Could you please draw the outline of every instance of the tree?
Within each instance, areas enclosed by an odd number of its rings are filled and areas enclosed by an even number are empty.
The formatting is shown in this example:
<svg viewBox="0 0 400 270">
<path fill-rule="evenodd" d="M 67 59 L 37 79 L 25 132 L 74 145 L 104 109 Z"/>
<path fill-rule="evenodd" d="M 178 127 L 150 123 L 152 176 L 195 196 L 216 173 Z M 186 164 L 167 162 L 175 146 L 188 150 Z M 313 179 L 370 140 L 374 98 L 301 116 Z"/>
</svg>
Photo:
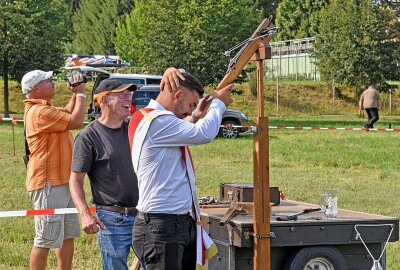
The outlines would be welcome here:
<svg viewBox="0 0 400 270">
<path fill-rule="evenodd" d="M 360 93 L 366 85 L 375 84 L 382 90 L 388 90 L 387 80 L 398 77 L 398 60 L 395 56 L 399 46 L 390 41 L 395 36 L 393 20 L 395 17 L 392 12 L 375 3 L 371 0 L 350 0 L 346 1 L 334 0 L 330 6 L 324 9 L 321 13 L 321 24 L 319 29 L 320 33 L 316 36 L 315 49 L 315 55 L 317 60 L 317 64 L 323 77 L 330 79 L 333 74 L 335 81 L 354 87 Z"/>
<path fill-rule="evenodd" d="M 117 53 L 133 65 L 144 66 L 152 73 L 161 73 L 169 66 L 182 67 L 194 74 L 205 84 L 219 81 L 224 76 L 227 66 L 228 59 L 223 55 L 224 51 L 239 42 L 250 36 L 261 19 L 261 11 L 256 11 L 256 7 L 252 0 L 222 0 L 190 1 L 178 0 L 174 1 L 158 0 L 149 0 L 145 1 L 136 1 L 134 9 L 124 22 L 118 25 L 116 38 L 114 40 Z"/>
<path fill-rule="evenodd" d="M 264 11 L 264 15 L 265 17 L 269 17 L 271 15 L 275 14 L 276 9 L 280 1 L 278 0 L 260 0 L 260 5 L 263 7 Z"/>
<path fill-rule="evenodd" d="M 62 50 L 65 34 L 63 24 L 63 16 L 65 13 L 65 6 L 60 1 L 54 0 L 24 0 L 18 1 L 2 0 L 0 7 L 0 68 L 4 83 L 4 116 L 9 117 L 9 109 L 8 102 L 9 96 L 8 81 L 10 76 L 15 79 L 20 80 L 23 74 L 32 69 L 39 69 L 50 70 L 59 67 L 63 61 L 62 54 Z"/>
<path fill-rule="evenodd" d="M 130 12 L 133 6 L 133 0 L 83 0 L 79 3 L 79 7 L 74 14 L 72 19 L 74 34 L 74 39 L 72 45 L 73 50 L 77 53 L 88 54 L 115 54 L 114 44 L 112 40 L 115 35 L 115 30 L 118 22 L 125 14 Z"/>
<path fill-rule="evenodd" d="M 400 1 L 396 0 L 374 0 L 377 2 L 387 6 L 392 10 L 395 12 L 397 17 L 400 18 Z"/>
<path fill-rule="evenodd" d="M 328 5 L 331 0 L 281 0 L 276 10 L 276 17 L 275 24 L 281 28 L 281 32 L 277 35 L 277 39 L 283 40 L 312 37 L 315 36 L 318 32 L 320 21 L 319 13 L 321 9 Z"/>
</svg>

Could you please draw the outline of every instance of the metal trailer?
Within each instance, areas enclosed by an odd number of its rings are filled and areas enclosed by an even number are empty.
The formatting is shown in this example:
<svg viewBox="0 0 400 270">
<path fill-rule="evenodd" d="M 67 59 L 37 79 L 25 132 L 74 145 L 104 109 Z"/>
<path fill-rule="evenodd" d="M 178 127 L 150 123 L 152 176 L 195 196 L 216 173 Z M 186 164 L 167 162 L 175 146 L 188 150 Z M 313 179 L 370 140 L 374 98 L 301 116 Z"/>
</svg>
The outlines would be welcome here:
<svg viewBox="0 0 400 270">
<path fill-rule="evenodd" d="M 381 266 L 386 270 L 386 255 L 384 249 L 387 239 L 391 242 L 399 241 L 399 219 L 397 218 L 352 211 L 339 209 L 337 219 L 327 219 L 321 211 L 313 212 L 299 215 L 297 220 L 285 221 L 278 221 L 276 217 L 300 212 L 305 209 L 315 208 L 320 206 L 305 203 L 286 200 L 282 200 L 279 206 L 271 206 L 271 270 L 344 270 L 348 269 L 357 270 L 370 270 L 375 260 L 379 259 L 383 251 L 380 261 Z M 201 220 L 204 227 L 218 247 L 218 254 L 210 260 L 208 265 L 210 270 L 242 270 L 253 269 L 253 215 L 244 212 L 238 213 L 225 224 L 220 225 L 220 221 L 228 211 L 228 207 L 204 208 L 208 206 L 203 206 Z M 367 251 L 361 240 L 365 242 L 371 254 Z"/>
</svg>

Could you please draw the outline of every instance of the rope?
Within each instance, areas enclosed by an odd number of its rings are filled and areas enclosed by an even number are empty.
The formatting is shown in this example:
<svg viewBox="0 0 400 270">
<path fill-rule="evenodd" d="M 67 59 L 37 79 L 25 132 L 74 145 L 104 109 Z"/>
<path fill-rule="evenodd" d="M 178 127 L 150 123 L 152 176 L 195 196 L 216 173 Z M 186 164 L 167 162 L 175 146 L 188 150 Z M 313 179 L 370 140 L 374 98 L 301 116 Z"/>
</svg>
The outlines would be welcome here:
<svg viewBox="0 0 400 270">
<path fill-rule="evenodd" d="M 356 240 L 360 239 L 360 240 L 373 260 L 373 266 L 371 270 L 378 270 L 383 269 L 379 262 L 381 259 L 385 251 L 390 238 L 394 229 L 394 228 L 393 224 L 365 224 L 367 225 L 361 224 L 356 224 L 354 227 L 355 230 L 357 234 L 356 236 Z M 374 257 L 367 246 L 357 228 L 360 227 L 381 227 L 384 226 L 390 226 L 391 228 L 389 235 L 387 239 L 380 255 L 378 259 L 375 259 Z"/>
</svg>

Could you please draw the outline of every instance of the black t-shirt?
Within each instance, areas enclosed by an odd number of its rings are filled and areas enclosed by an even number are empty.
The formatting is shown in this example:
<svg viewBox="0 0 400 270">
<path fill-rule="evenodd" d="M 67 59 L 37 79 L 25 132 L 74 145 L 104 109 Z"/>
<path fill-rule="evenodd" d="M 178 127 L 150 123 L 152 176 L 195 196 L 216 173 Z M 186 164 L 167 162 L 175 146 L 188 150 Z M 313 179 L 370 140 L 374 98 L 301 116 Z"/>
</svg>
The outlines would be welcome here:
<svg viewBox="0 0 400 270">
<path fill-rule="evenodd" d="M 77 172 L 85 172 L 89 175 L 91 189 L 93 197 L 92 202 L 97 205 L 106 205 L 111 206 L 116 205 L 124 207 L 133 207 L 137 205 L 138 199 L 138 184 L 136 175 L 133 168 L 131 157 L 128 135 L 128 122 L 124 122 L 120 128 L 114 129 L 105 126 L 96 120 L 80 131 L 75 140 L 73 151 L 72 171 Z"/>
</svg>

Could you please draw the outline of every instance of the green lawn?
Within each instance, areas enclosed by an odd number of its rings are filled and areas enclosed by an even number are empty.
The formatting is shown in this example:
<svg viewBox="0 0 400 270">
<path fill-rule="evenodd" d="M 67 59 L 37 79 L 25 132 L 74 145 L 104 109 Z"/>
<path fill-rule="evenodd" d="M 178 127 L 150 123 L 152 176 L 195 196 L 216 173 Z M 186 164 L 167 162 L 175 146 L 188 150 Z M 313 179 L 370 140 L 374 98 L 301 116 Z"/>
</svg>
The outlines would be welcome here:
<svg viewBox="0 0 400 270">
<path fill-rule="evenodd" d="M 400 216 L 400 182 L 398 178 L 400 175 L 399 132 L 331 131 L 314 131 L 270 130 L 270 186 L 280 186 L 286 198 L 318 204 L 320 194 L 324 189 L 335 188 L 339 189 L 339 207 L 354 210 L 392 216 Z M 199 196 L 219 196 L 219 184 L 226 182 L 251 182 L 253 176 L 252 167 L 253 143 L 251 134 L 235 140 L 218 139 L 207 145 L 191 147 L 196 168 Z M 12 127 L 7 123 L 0 123 L 0 211 L 11 210 L 32 209 L 31 204 L 25 189 L 25 169 L 21 158 L 23 154 L 23 128 L 21 124 L 15 127 L 16 149 L 16 157 L 13 156 Z M 18 217 L 16 218 L 0 218 L 0 269 L 27 269 L 29 255 L 34 232 L 32 217 Z M 365 120 L 355 117 L 336 117 L 294 118 L 271 118 L 271 125 L 301 126 L 360 127 Z M 100 257 L 95 237 L 82 234 L 76 244 L 74 269 L 100 269 Z M 389 245 L 387 255 L 388 269 L 397 269 L 400 264 L 400 244 L 396 242 Z M 386 127 L 390 124 L 400 127 L 400 117 L 383 117 L 375 126 Z M 50 269 L 55 269 L 56 261 L 53 252 L 49 261 Z"/>
</svg>

